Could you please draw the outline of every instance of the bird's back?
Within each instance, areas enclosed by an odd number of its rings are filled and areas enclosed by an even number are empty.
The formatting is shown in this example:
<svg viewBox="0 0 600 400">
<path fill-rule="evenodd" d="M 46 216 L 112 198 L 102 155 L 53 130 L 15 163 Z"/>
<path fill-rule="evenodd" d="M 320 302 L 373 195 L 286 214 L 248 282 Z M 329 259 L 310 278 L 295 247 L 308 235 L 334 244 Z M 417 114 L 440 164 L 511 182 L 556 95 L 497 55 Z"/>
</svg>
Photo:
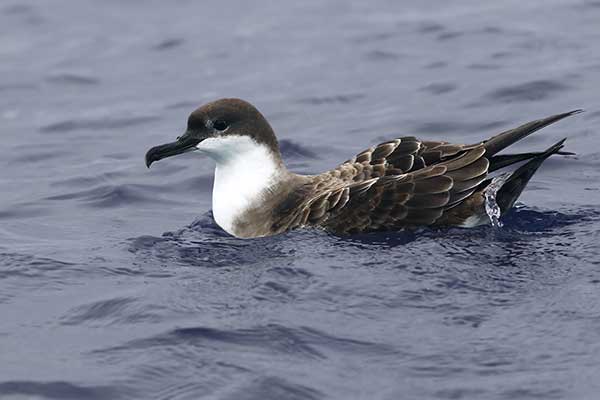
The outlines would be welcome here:
<svg viewBox="0 0 600 400">
<path fill-rule="evenodd" d="M 370 231 L 395 230 L 410 227 L 440 225 L 469 227 L 488 222 L 485 206 L 485 191 L 491 182 L 489 173 L 522 161 L 528 161 L 511 174 L 497 192 L 498 204 L 503 214 L 512 206 L 532 176 L 545 159 L 554 154 L 573 154 L 561 152 L 564 139 L 544 151 L 501 155 L 497 153 L 541 128 L 581 112 L 575 110 L 529 122 L 472 145 L 452 144 L 441 141 L 423 141 L 411 136 L 398 138 L 367 149 L 332 170 L 316 176 L 306 177 L 304 181 L 289 192 L 286 200 L 275 207 L 273 228 L 279 232 L 302 226 L 317 226 L 338 234 L 346 234 Z"/>
<path fill-rule="evenodd" d="M 275 210 L 274 215 L 282 217 L 274 225 L 275 230 L 287 230 L 304 225 L 319 226 L 338 234 L 343 234 L 367 231 L 398 229 L 409 226 L 434 224 L 447 210 L 471 195 L 482 181 L 486 179 L 488 163 L 483 145 L 454 145 L 443 142 L 421 141 L 413 137 L 403 137 L 377 145 L 366 150 L 335 168 L 322 174 L 308 177 L 290 193 L 288 197 Z"/>
</svg>

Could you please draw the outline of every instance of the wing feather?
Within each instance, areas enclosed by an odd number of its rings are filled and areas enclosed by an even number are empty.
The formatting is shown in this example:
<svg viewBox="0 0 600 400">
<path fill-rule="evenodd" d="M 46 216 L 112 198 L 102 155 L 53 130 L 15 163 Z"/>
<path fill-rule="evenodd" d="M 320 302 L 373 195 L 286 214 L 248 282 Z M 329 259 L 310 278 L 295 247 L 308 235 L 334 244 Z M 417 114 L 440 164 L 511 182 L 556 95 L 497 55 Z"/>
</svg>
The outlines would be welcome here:
<svg viewBox="0 0 600 400">
<path fill-rule="evenodd" d="M 440 176 L 436 176 L 429 179 L 421 180 L 416 182 L 414 190 L 415 193 L 441 193 L 450 191 L 453 187 L 454 183 L 453 179 L 447 176 L 441 175 Z"/>
<path fill-rule="evenodd" d="M 410 200 L 406 202 L 406 206 L 417 209 L 428 208 L 439 208 L 445 206 L 448 202 L 450 198 L 450 192 L 444 192 L 442 193 L 435 193 L 413 194 L 410 199 Z"/>
<path fill-rule="evenodd" d="M 377 230 L 398 229 L 420 225 L 430 225 L 444 219 L 445 212 L 468 199 L 486 178 L 489 164 L 483 144 L 471 145 L 450 144 L 446 142 L 421 141 L 413 137 L 402 137 L 368 148 L 337 168 L 316 178 L 313 193 L 295 218 L 294 223 L 321 226 L 330 231 L 341 234 Z"/>
<path fill-rule="evenodd" d="M 442 142 L 421 142 L 411 137 L 398 139 L 384 143 L 366 150 L 339 168 L 345 171 L 353 170 L 354 174 L 351 180 L 344 181 L 338 178 L 330 189 L 311 200 L 307 205 L 310 210 L 306 222 L 313 224 L 317 222 L 325 228 L 337 233 L 349 233 L 435 224 L 447 210 L 471 196 L 477 187 L 486 177 L 489 163 L 485 156 L 485 148 L 481 145 L 471 146 L 453 145 Z M 347 176 L 348 172 L 336 174 L 340 177 Z M 419 161 L 423 166 L 417 168 Z"/>
<path fill-rule="evenodd" d="M 473 209 L 482 210 L 484 199 L 480 190 L 488 178 L 490 160 L 496 152 L 540 128 L 574 113 L 572 112 L 533 122 L 503 133 L 488 140 L 470 145 L 454 144 L 443 141 L 422 141 L 412 136 L 393 139 L 368 148 L 334 169 L 323 174 L 306 178 L 298 188 L 291 189 L 277 209 L 284 218 L 274 224 L 275 228 L 282 230 L 308 224 L 317 225 L 337 233 L 348 233 L 438 224 L 459 224 L 473 215 Z M 523 155 L 511 155 L 515 160 Z"/>
<path fill-rule="evenodd" d="M 449 172 L 445 175 L 451 177 L 455 181 L 463 181 L 471 179 L 486 173 L 489 165 L 489 161 L 485 158 L 481 157 L 476 161 L 461 168 Z"/>
<path fill-rule="evenodd" d="M 485 149 L 482 144 L 482 146 L 466 152 L 454 158 L 450 161 L 445 163 L 448 171 L 452 171 L 460 169 L 477 161 L 481 159 L 481 156 L 485 153 Z"/>
<path fill-rule="evenodd" d="M 453 186 L 453 191 L 460 192 L 467 191 L 467 190 L 476 188 L 480 184 L 487 178 L 487 173 L 483 174 L 467 180 L 459 181 L 454 181 Z"/>
</svg>

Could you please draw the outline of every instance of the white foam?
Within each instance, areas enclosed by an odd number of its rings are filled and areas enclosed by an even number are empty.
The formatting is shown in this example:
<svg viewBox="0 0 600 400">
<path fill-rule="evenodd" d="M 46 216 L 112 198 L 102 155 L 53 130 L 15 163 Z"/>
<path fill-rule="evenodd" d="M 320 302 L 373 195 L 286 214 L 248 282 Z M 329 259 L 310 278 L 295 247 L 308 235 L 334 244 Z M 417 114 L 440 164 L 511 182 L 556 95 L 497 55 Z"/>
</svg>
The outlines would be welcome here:
<svg viewBox="0 0 600 400">
<path fill-rule="evenodd" d="M 503 223 L 500 221 L 501 211 L 499 206 L 497 203 L 496 198 L 498 190 L 503 186 L 506 181 L 510 176 L 510 173 L 504 173 L 493 178 L 491 182 L 485 190 L 484 192 L 485 202 L 485 210 L 493 227 L 502 227 Z"/>
</svg>

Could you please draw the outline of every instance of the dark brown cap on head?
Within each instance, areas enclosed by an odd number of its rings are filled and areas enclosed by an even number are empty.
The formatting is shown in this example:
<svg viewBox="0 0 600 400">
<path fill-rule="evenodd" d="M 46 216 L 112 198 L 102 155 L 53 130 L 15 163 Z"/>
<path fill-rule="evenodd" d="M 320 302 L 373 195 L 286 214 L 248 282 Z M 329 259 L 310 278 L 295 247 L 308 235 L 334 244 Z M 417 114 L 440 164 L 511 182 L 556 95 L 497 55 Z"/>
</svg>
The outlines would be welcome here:
<svg viewBox="0 0 600 400">
<path fill-rule="evenodd" d="M 206 129 L 214 129 L 216 134 L 225 136 L 232 135 L 249 136 L 259 143 L 266 145 L 277 154 L 279 153 L 277 140 L 271 126 L 261 113 L 251 104 L 243 100 L 235 98 L 224 98 L 206 104 L 200 107 L 191 113 L 188 119 L 188 131 L 194 131 Z"/>
<path fill-rule="evenodd" d="M 206 104 L 193 111 L 189 117 L 186 132 L 174 142 L 154 147 L 146 153 L 146 164 L 149 168 L 152 163 L 161 159 L 194 150 L 199 143 L 206 139 L 230 136 L 248 136 L 256 142 L 267 146 L 275 158 L 280 161 L 281 157 L 277 140 L 271 126 L 261 113 L 251 104 L 240 99 L 226 98 Z"/>
</svg>

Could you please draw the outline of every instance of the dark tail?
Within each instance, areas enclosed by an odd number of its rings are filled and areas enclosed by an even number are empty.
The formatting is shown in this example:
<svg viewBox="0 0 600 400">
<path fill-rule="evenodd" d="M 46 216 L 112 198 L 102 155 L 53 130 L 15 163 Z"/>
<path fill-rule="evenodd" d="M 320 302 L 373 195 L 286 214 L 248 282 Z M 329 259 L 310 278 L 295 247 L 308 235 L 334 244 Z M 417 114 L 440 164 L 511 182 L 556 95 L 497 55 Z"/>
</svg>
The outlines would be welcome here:
<svg viewBox="0 0 600 400">
<path fill-rule="evenodd" d="M 516 163 L 534 158 L 540 156 L 544 154 L 544 152 L 531 152 L 527 153 L 511 154 L 503 155 L 505 154 L 493 156 L 489 160 L 489 165 L 488 172 L 493 172 L 497 170 L 511 165 Z M 562 155 L 575 155 L 575 153 L 562 151 L 559 151 L 555 154 Z"/>
<path fill-rule="evenodd" d="M 526 137 L 534 132 L 569 116 L 583 112 L 584 111 L 579 109 L 570 112 L 559 114 L 538 120 L 532 121 L 510 130 L 501 133 L 483 142 L 486 149 L 486 156 L 489 160 L 497 153 L 518 141 Z M 526 157 L 519 160 L 521 161 L 531 157 Z M 510 163 L 505 165 L 503 166 L 510 165 Z"/>
<path fill-rule="evenodd" d="M 560 154 L 566 138 L 565 138 L 543 152 L 535 154 L 528 162 L 524 164 L 514 171 L 498 191 L 496 197 L 496 201 L 502 213 L 503 214 L 512 207 L 533 175 L 544 161 L 553 154 Z M 530 155 L 535 153 L 526 153 Z M 565 116 L 566 114 L 561 114 Z"/>
</svg>

